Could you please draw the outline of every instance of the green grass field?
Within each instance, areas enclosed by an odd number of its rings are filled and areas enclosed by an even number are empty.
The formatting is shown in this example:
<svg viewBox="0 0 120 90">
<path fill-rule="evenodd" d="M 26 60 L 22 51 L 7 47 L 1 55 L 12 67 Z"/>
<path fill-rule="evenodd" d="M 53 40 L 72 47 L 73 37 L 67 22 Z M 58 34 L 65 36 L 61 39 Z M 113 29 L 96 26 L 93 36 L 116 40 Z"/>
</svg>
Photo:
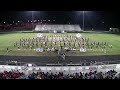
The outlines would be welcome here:
<svg viewBox="0 0 120 90">
<path fill-rule="evenodd" d="M 47 52 L 47 51 L 40 53 L 39 51 L 39 53 L 32 49 L 33 50 L 23 49 L 18 50 L 18 49 L 14 47 L 14 43 L 19 41 L 22 38 L 29 38 L 36 37 L 36 33 L 10 33 L 8 34 L 0 34 L 0 55 L 4 55 L 17 56 L 44 56 L 42 55 L 46 56 L 50 56 L 59 55 L 55 52 Z M 120 55 L 120 34 L 114 34 L 98 33 L 100 34 L 96 33 L 81 33 L 83 37 L 88 38 L 92 41 L 107 42 L 111 45 L 112 45 L 112 48 L 105 48 L 104 50 L 99 48 L 98 49 L 94 48 L 92 49 L 87 49 L 87 51 L 83 53 L 84 52 L 77 51 L 67 52 L 66 55 L 69 56 L 73 55 L 74 56 L 83 56 L 98 55 Z M 51 36 L 49 35 L 55 35 L 52 33 L 43 33 L 43 37 L 45 35 L 49 37 Z M 75 35 L 77 34 L 75 33 L 68 33 L 68 35 L 76 36 Z M 7 47 L 9 48 L 9 52 L 7 52 Z"/>
</svg>

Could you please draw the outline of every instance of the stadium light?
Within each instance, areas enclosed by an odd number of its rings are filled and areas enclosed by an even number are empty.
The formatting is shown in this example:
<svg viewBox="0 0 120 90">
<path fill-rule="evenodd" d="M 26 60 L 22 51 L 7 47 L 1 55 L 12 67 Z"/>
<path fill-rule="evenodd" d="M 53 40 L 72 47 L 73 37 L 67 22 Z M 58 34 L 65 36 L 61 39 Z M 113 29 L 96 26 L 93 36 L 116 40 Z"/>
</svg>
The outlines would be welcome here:
<svg viewBox="0 0 120 90">
<path fill-rule="evenodd" d="M 34 11 L 30 11 L 32 12 L 32 18 L 33 30 L 34 28 Z"/>
<path fill-rule="evenodd" d="M 83 29 L 84 31 L 85 23 L 85 13 L 89 12 L 87 11 L 82 11 L 83 17 Z"/>
<path fill-rule="evenodd" d="M 83 11 L 83 31 L 84 29 L 84 12 L 86 11 Z"/>
<path fill-rule="evenodd" d="M 85 20 L 84 22 L 85 17 L 84 17 L 86 12 L 88 11 L 82 11 L 83 15 L 83 29 L 84 31 Z"/>
<path fill-rule="evenodd" d="M 83 29 L 84 31 L 85 21 L 85 13 L 89 12 L 87 11 L 77 11 L 78 16 L 80 14 L 82 14 L 82 19 L 83 25 Z"/>
<path fill-rule="evenodd" d="M 37 11 L 29 11 L 32 15 L 32 20 L 33 30 L 34 28 L 34 13 Z"/>
</svg>

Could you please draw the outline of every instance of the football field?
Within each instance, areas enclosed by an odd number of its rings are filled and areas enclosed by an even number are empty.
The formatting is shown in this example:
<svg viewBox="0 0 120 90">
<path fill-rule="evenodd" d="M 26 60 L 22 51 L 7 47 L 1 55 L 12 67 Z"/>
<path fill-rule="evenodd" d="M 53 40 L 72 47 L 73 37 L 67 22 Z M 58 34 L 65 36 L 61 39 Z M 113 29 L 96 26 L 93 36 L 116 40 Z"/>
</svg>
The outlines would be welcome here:
<svg viewBox="0 0 120 90">
<path fill-rule="evenodd" d="M 112 48 L 107 47 L 103 48 L 97 48 L 95 47 L 91 48 L 87 48 L 86 46 L 86 52 L 80 52 L 79 50 L 80 48 L 77 44 L 76 49 L 75 51 L 70 51 L 66 52 L 66 56 L 87 56 L 104 55 L 120 55 L 120 34 L 116 34 L 102 33 L 81 33 L 82 37 L 84 38 L 88 38 L 91 40 L 88 42 L 92 43 L 90 42 L 98 42 L 102 43 L 103 42 L 107 42 L 109 47 L 109 45 L 112 45 Z M 35 39 L 37 33 L 6 33 L 4 34 L 0 34 L 0 55 L 17 56 L 56 56 L 59 54 L 56 52 L 48 51 L 40 52 L 36 52 L 36 50 L 34 50 L 38 47 L 34 47 L 33 49 L 19 48 L 18 50 L 18 47 L 14 47 L 14 45 L 16 42 L 19 43 L 20 39 L 26 39 L 30 38 L 30 39 L 34 37 Z M 67 33 L 63 34 L 59 33 L 56 35 L 58 35 L 62 37 L 71 36 L 75 37 L 77 33 Z M 53 33 L 42 33 L 43 36 L 47 36 L 49 40 L 50 40 L 51 40 L 51 36 L 55 37 L 54 36 L 55 34 Z M 47 45 L 46 48 L 50 47 L 50 41 L 49 41 Z M 55 47 L 58 48 L 59 48 L 59 46 L 58 41 Z M 74 42 L 71 42 L 71 46 L 72 46 Z M 8 47 L 8 51 L 7 53 L 7 49 Z M 42 41 L 41 41 L 42 43 L 44 42 Z M 43 46 L 44 47 L 45 49 L 45 46 Z"/>
</svg>

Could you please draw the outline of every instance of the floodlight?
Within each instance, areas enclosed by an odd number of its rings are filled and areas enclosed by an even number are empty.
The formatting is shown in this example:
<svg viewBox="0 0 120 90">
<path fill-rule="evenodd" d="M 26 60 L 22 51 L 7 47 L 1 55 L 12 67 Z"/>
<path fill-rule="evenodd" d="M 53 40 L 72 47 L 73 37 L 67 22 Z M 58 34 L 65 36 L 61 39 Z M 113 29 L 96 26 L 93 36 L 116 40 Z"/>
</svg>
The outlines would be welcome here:
<svg viewBox="0 0 120 90">
<path fill-rule="evenodd" d="M 78 14 L 82 13 L 83 21 L 83 31 L 84 29 L 84 25 L 85 21 L 84 23 L 85 14 L 89 12 L 90 11 L 77 11 L 77 15 Z"/>
</svg>

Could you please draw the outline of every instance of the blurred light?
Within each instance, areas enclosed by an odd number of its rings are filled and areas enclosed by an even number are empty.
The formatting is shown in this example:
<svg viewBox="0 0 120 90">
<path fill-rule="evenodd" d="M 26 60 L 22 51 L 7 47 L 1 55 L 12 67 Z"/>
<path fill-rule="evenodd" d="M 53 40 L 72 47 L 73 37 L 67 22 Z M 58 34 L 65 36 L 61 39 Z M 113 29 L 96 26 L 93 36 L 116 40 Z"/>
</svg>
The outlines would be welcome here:
<svg viewBox="0 0 120 90">
<path fill-rule="evenodd" d="M 38 19 L 38 21 L 39 21 L 39 20 Z"/>
<path fill-rule="evenodd" d="M 30 13 L 36 13 L 38 11 L 27 11 Z"/>
<path fill-rule="evenodd" d="M 29 67 L 33 66 L 31 65 L 33 64 L 28 64 Z"/>
<path fill-rule="evenodd" d="M 4 21 L 4 23 L 5 23 L 5 22 Z"/>
<path fill-rule="evenodd" d="M 18 22 L 20 22 L 19 20 Z"/>
<path fill-rule="evenodd" d="M 29 23 L 29 20 L 28 21 Z"/>
<path fill-rule="evenodd" d="M 34 20 L 35 23 L 37 20 Z"/>
<path fill-rule="evenodd" d="M 31 22 L 32 22 L 32 21 L 31 20 Z"/>
<path fill-rule="evenodd" d="M 101 22 L 104 23 L 104 21 Z"/>
<path fill-rule="evenodd" d="M 75 11 L 77 15 L 79 15 L 85 13 L 87 14 L 88 13 L 92 11 Z"/>
</svg>

